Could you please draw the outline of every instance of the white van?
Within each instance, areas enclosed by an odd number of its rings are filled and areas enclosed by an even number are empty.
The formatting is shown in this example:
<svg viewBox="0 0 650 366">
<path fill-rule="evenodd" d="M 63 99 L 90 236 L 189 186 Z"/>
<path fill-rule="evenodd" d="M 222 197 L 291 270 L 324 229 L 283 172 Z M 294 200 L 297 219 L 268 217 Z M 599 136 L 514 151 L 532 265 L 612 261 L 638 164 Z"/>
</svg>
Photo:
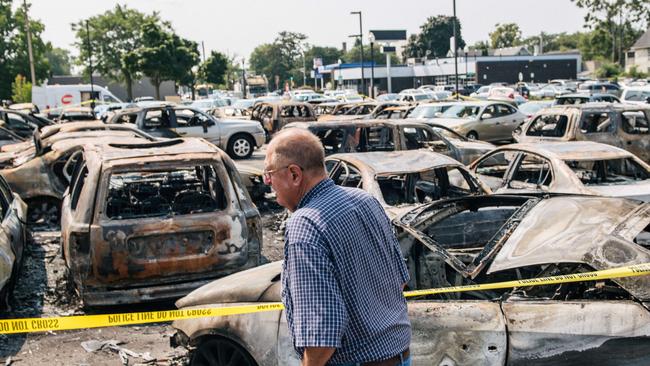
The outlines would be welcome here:
<svg viewBox="0 0 650 366">
<path fill-rule="evenodd" d="M 621 94 L 621 98 L 620 99 L 622 103 L 639 104 L 643 104 L 650 103 L 650 86 L 633 86 L 624 88 Z"/>
<path fill-rule="evenodd" d="M 97 104 L 104 103 L 122 103 L 119 99 L 112 94 L 108 89 L 94 84 L 91 91 L 91 84 L 77 84 L 75 85 L 48 85 L 32 87 L 32 103 L 36 105 L 44 113 L 59 114 L 61 109 L 67 107 L 78 106 L 83 102 L 95 99 Z"/>
</svg>

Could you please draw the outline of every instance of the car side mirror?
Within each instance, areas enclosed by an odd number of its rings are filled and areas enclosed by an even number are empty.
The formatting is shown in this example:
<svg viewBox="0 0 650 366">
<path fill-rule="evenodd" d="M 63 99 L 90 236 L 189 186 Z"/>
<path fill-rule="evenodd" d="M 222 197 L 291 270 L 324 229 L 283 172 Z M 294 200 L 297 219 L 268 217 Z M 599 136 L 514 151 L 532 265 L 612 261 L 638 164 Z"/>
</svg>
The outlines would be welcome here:
<svg viewBox="0 0 650 366">
<path fill-rule="evenodd" d="M 650 104 L 650 96 L 646 98 L 646 103 Z"/>
<path fill-rule="evenodd" d="M 482 120 L 489 119 L 491 119 L 493 117 L 492 114 L 488 113 L 484 113 L 481 117 Z"/>
</svg>

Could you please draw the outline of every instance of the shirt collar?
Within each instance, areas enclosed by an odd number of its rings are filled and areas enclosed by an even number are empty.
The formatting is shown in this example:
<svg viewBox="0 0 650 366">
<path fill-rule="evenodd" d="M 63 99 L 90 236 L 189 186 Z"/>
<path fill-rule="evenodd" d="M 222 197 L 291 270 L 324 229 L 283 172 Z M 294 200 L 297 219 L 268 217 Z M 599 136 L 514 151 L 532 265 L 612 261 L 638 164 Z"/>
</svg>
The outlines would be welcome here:
<svg viewBox="0 0 650 366">
<path fill-rule="evenodd" d="M 307 205 L 312 199 L 323 191 L 327 188 L 334 185 L 334 182 L 329 178 L 325 178 L 317 184 L 308 192 L 303 196 L 298 205 L 297 210 Z"/>
</svg>

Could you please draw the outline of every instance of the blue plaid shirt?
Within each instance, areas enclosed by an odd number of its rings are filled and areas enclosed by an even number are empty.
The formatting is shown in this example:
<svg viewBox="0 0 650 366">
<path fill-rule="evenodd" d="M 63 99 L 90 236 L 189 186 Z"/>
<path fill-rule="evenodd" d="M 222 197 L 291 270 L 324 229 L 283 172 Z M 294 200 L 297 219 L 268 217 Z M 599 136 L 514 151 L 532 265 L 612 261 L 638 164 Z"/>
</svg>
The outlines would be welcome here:
<svg viewBox="0 0 650 366">
<path fill-rule="evenodd" d="M 402 293 L 402 285 L 408 281 L 409 276 L 390 222 L 379 202 L 369 194 L 359 189 L 336 186 L 332 180 L 324 179 L 305 195 L 288 221 L 285 233 L 284 262 L 282 276 L 282 300 L 285 306 L 289 332 L 296 350 L 301 357 L 304 347 L 335 347 L 336 351 L 328 364 L 333 365 L 387 359 L 405 350 L 410 344 L 411 332 L 406 303 Z"/>
</svg>

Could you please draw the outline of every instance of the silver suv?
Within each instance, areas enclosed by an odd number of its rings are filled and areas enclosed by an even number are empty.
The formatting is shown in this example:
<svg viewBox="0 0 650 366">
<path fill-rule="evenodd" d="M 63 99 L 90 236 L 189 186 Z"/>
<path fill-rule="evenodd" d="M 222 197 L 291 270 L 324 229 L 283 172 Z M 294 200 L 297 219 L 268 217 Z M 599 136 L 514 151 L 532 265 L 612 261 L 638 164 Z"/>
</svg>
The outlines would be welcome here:
<svg viewBox="0 0 650 366">
<path fill-rule="evenodd" d="M 191 107 L 167 105 L 163 104 L 149 107 L 141 107 L 124 109 L 107 119 L 106 123 L 134 123 L 138 128 L 155 136 L 172 138 L 177 137 L 198 137 L 203 138 L 225 151 L 234 159 L 245 159 L 251 156 L 255 147 L 261 147 L 265 141 L 265 135 L 264 130 L 258 122 L 236 119 L 220 119 Z"/>
</svg>

